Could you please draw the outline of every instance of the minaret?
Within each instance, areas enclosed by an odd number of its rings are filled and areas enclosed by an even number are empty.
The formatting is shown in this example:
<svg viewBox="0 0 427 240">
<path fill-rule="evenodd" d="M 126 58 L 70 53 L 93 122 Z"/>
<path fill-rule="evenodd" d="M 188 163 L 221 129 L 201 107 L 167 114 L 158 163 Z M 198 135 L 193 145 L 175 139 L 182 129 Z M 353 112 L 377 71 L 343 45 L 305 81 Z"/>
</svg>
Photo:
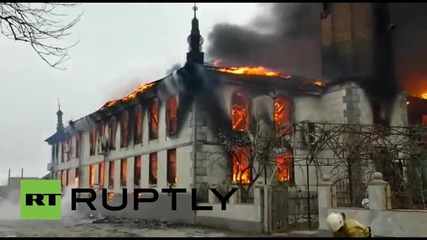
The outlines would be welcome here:
<svg viewBox="0 0 427 240">
<path fill-rule="evenodd" d="M 189 45 L 189 51 L 187 54 L 187 63 L 194 63 L 203 64 L 204 62 L 204 54 L 202 51 L 203 38 L 200 34 L 199 26 L 199 22 L 196 16 L 196 13 L 198 9 L 196 5 L 196 3 L 194 3 L 193 9 L 194 13 L 194 17 L 192 20 L 192 24 L 191 33 L 188 37 L 187 41 Z"/>
<path fill-rule="evenodd" d="M 63 119 L 63 112 L 61 111 L 59 99 L 58 100 L 58 110 L 56 114 L 57 116 L 57 132 L 63 131 L 64 130 Z"/>
</svg>

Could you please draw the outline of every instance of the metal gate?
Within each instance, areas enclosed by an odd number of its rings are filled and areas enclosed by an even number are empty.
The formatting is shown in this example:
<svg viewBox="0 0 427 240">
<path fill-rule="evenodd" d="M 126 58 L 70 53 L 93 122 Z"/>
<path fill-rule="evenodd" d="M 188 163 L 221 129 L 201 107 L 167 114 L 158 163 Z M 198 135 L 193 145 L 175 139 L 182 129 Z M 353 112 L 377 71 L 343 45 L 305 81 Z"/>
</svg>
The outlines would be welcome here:
<svg viewBox="0 0 427 240">
<path fill-rule="evenodd" d="M 275 186 L 271 186 L 269 196 L 270 196 L 269 217 L 270 215 L 269 228 L 269 232 L 274 233 L 288 231 L 288 220 L 287 218 L 289 214 L 289 203 L 288 205 L 289 194 L 288 187 L 284 185 L 277 185 Z"/>
</svg>

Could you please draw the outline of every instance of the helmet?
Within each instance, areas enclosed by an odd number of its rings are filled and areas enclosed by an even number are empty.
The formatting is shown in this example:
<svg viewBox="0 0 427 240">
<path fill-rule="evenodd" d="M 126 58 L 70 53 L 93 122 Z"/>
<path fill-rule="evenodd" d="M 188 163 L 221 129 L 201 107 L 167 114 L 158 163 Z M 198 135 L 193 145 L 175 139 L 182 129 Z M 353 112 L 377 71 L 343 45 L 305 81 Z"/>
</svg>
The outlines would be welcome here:
<svg viewBox="0 0 427 240">
<path fill-rule="evenodd" d="M 329 214 L 326 220 L 328 227 L 334 232 L 338 231 L 344 224 L 344 220 L 342 215 L 338 213 L 333 213 Z"/>
</svg>

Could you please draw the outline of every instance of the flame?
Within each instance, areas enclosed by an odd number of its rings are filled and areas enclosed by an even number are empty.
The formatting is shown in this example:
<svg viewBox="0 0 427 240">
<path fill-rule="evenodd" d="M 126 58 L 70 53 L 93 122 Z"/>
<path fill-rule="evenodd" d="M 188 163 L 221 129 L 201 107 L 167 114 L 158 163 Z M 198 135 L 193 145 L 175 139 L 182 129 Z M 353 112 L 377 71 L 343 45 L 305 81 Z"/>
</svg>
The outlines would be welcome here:
<svg viewBox="0 0 427 240">
<path fill-rule="evenodd" d="M 248 114 L 247 109 L 243 106 L 237 104 L 233 104 L 232 109 L 232 129 L 236 131 L 248 131 L 249 129 L 248 118 Z"/>
<path fill-rule="evenodd" d="M 289 181 L 291 177 L 290 166 L 292 159 L 292 150 L 288 150 L 285 154 L 277 157 L 276 159 L 277 167 L 278 167 L 277 172 L 277 179 L 280 181 Z"/>
<path fill-rule="evenodd" d="M 282 98 L 275 98 L 274 103 L 274 120 L 276 128 L 277 133 L 280 135 L 284 135 L 288 133 L 290 129 L 289 125 L 290 119 L 290 107 L 289 102 Z"/>
<path fill-rule="evenodd" d="M 101 109 L 101 110 L 112 106 L 116 104 L 121 101 L 126 102 L 130 101 L 136 98 L 136 95 L 145 91 L 155 85 L 155 83 L 147 83 L 141 85 L 131 93 L 124 97 L 118 100 L 113 100 L 109 101 L 106 103 L 104 105 Z"/>
<path fill-rule="evenodd" d="M 77 188 L 79 187 L 79 177 L 75 177 L 74 182 L 74 187 Z"/>
<path fill-rule="evenodd" d="M 424 93 L 420 95 L 421 98 L 426 99 L 427 99 L 427 93 Z"/>
<path fill-rule="evenodd" d="M 232 172 L 232 178 L 233 182 L 237 182 L 246 184 L 251 182 L 251 173 L 250 175 L 251 169 L 250 170 L 249 151 L 250 151 L 248 148 L 240 147 L 234 150 L 232 158 L 232 165 L 233 163 Z"/>
<path fill-rule="evenodd" d="M 408 101 L 406 101 L 406 105 L 409 105 L 411 103 Z"/>
<path fill-rule="evenodd" d="M 321 80 L 317 80 L 312 83 L 319 86 L 325 86 L 325 81 Z"/>
<path fill-rule="evenodd" d="M 115 193 L 114 195 L 114 192 L 110 192 L 106 195 L 108 196 L 108 201 L 111 201 L 109 202 L 113 201 Z"/>
<path fill-rule="evenodd" d="M 282 75 L 278 72 L 270 70 L 264 67 L 258 66 L 260 67 L 250 67 L 244 66 L 246 67 L 228 67 L 216 69 L 221 72 L 225 72 L 234 74 L 247 75 L 257 75 L 261 76 L 280 77 L 289 78 L 292 76 L 288 75 Z"/>
</svg>

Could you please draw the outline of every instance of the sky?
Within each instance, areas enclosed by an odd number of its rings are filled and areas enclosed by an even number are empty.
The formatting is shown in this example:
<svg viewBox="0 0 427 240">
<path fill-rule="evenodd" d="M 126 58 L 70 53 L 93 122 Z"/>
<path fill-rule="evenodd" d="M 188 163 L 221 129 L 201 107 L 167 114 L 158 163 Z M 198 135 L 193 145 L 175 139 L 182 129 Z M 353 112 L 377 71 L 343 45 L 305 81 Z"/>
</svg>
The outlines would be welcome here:
<svg viewBox="0 0 427 240">
<path fill-rule="evenodd" d="M 165 76 L 167 70 L 177 63 L 184 64 L 188 48 L 187 37 L 190 33 L 193 3 L 86 3 L 66 12 L 75 17 L 83 10 L 83 15 L 79 23 L 73 27 L 71 36 L 60 43 L 66 45 L 80 40 L 79 44 L 72 48 L 69 52 L 71 58 L 62 65 L 67 70 L 59 70 L 52 68 L 39 57 L 28 44 L 12 41 L 0 34 L 0 105 L 3 112 L 0 127 L 0 163 L 0 180 L 3 184 L 7 178 L 9 168 L 12 176 L 19 176 L 22 168 L 26 177 L 40 177 L 48 173 L 46 169 L 51 155 L 50 145 L 43 141 L 55 132 L 56 124 L 57 99 L 59 99 L 64 116 L 64 123 L 84 116 L 100 108 L 106 101 L 122 97 L 141 84 L 159 79 Z M 247 24 L 255 14 L 260 12 L 259 3 L 200 3 L 197 15 L 200 22 L 201 35 L 205 38 L 204 49 L 210 44 L 206 37 L 216 23 L 225 22 L 237 24 Z"/>
</svg>

